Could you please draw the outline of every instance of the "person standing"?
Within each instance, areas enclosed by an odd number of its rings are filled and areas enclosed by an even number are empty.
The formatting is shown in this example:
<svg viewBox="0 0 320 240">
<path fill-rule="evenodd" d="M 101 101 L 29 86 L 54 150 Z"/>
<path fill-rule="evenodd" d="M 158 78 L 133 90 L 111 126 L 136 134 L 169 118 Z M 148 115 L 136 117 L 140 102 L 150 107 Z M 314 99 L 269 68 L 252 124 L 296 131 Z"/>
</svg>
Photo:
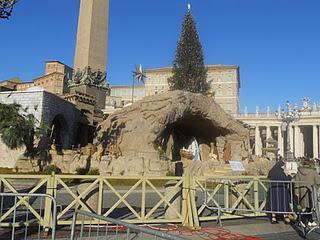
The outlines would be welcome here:
<svg viewBox="0 0 320 240">
<path fill-rule="evenodd" d="M 317 172 L 316 168 L 315 167 L 315 162 L 311 160 L 305 160 L 302 166 L 298 168 L 298 172 L 295 178 L 297 182 L 295 190 L 295 192 L 298 197 L 298 205 L 301 207 L 302 211 L 306 213 L 302 215 L 302 221 L 306 224 L 311 227 L 318 225 L 313 221 L 311 211 L 313 207 L 312 194 L 312 186 L 315 185 L 319 185 L 320 183 L 320 176 Z"/>
<path fill-rule="evenodd" d="M 293 211 L 291 210 L 290 204 L 292 197 L 292 186 L 291 182 L 292 178 L 290 175 L 286 175 L 285 170 L 285 162 L 282 160 L 278 160 L 268 173 L 268 178 L 270 181 L 269 189 L 267 193 L 267 199 L 266 210 L 271 213 L 271 224 L 278 223 L 277 219 L 279 215 L 283 215 L 284 220 L 286 224 L 290 224 L 289 212 Z"/>
</svg>

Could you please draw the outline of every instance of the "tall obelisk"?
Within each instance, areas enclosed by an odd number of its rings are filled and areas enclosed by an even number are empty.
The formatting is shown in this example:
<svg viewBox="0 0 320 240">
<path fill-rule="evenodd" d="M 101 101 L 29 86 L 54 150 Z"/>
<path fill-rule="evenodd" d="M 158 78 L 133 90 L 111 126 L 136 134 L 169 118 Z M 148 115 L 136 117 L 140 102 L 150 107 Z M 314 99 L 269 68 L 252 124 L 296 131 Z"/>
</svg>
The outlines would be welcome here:
<svg viewBox="0 0 320 240">
<path fill-rule="evenodd" d="M 108 45 L 108 33 L 109 11 L 109 0 L 81 0 L 80 5 L 75 55 L 74 62 L 74 72 L 73 77 L 69 84 L 70 90 L 71 93 L 78 92 L 82 92 L 95 97 L 96 103 L 95 108 L 100 110 L 105 108 L 106 95 L 109 91 L 109 87 L 106 80 L 107 49 Z"/>
<path fill-rule="evenodd" d="M 75 72 L 78 69 L 83 70 L 84 68 L 89 66 L 93 71 L 101 70 L 102 72 L 106 71 L 107 58 L 108 38 L 109 7 L 109 0 L 81 0 L 77 34 L 76 46 L 74 64 L 74 68 Z"/>
</svg>

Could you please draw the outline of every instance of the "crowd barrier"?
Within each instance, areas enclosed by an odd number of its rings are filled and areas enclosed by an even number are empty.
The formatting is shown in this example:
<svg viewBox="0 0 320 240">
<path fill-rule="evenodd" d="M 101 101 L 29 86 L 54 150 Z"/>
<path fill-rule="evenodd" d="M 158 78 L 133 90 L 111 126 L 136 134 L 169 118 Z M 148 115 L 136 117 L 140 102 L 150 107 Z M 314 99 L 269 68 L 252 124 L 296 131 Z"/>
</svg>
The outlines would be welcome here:
<svg viewBox="0 0 320 240">
<path fill-rule="evenodd" d="M 145 227 L 132 224 L 119 220 L 99 215 L 76 209 L 74 212 L 73 219 L 71 227 L 71 240 L 92 239 L 123 239 L 127 240 L 134 239 L 152 239 L 175 240 L 182 240 L 186 239 L 161 231 L 152 229 L 146 226 Z M 80 218 L 80 223 L 77 224 L 79 221 Z M 94 222 L 97 224 L 92 224 Z"/>
<path fill-rule="evenodd" d="M 50 233 L 51 237 L 45 239 L 55 239 L 56 227 L 56 201 L 51 195 L 38 193 L 6 193 L 0 192 L 0 220 L 2 228 L 1 231 L 1 239 L 21 240 L 34 239 L 38 240 L 43 239 L 43 234 L 49 235 Z M 49 216 L 45 214 L 45 207 L 50 205 L 51 212 Z M 51 232 L 44 232 L 42 227 L 50 227 Z"/>
<path fill-rule="evenodd" d="M 72 224 L 72 216 L 75 210 L 78 209 L 104 217 L 115 218 L 130 223 L 146 224 L 153 223 L 177 223 L 189 227 L 198 227 L 202 221 L 207 221 L 255 216 L 264 216 L 271 212 L 266 208 L 267 198 L 267 193 L 271 183 L 264 177 L 236 176 L 228 177 L 194 177 L 187 173 L 181 177 L 156 177 L 152 176 L 130 177 L 123 176 L 119 177 L 106 176 L 70 175 L 0 175 L 0 187 L 2 193 L 48 194 L 56 200 L 57 208 L 56 221 L 58 226 L 64 226 Z M 42 212 L 43 220 L 39 221 L 44 229 L 53 229 L 52 216 L 52 201 L 46 200 Z M 272 212 L 282 213 L 294 213 L 295 211 L 288 208 L 284 211 L 272 206 Z M 177 206 L 171 196 L 179 196 L 181 204 Z M 283 183 L 277 182 L 278 186 L 286 184 L 290 192 L 294 186 L 289 183 Z M 0 221 L 0 226 L 6 226 L 3 216 L 10 214 L 4 212 Z M 171 188 L 165 188 L 165 184 L 170 181 L 174 183 Z M 289 198 L 289 206 L 295 205 L 294 198 Z M 273 199 L 279 199 L 283 196 L 272 196 Z M 171 212 L 170 218 L 166 215 L 167 211 Z"/>
</svg>

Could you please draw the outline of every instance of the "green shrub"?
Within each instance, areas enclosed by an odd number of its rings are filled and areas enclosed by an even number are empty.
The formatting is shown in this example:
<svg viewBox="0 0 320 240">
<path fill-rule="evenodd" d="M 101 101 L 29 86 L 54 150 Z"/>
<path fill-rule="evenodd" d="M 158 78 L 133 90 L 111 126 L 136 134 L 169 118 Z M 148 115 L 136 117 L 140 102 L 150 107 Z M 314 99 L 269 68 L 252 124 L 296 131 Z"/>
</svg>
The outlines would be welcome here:
<svg viewBox="0 0 320 240">
<path fill-rule="evenodd" d="M 61 169 L 54 165 L 49 165 L 45 167 L 43 171 L 43 174 L 49 175 L 53 173 L 52 172 L 56 173 L 54 174 L 58 174 L 62 173 Z"/>
<path fill-rule="evenodd" d="M 87 172 L 86 168 L 81 167 L 77 167 L 79 168 L 75 168 L 77 169 L 75 170 L 77 175 L 86 175 L 87 173 Z"/>
<path fill-rule="evenodd" d="M 169 170 L 168 172 L 167 170 L 166 176 L 175 176 L 175 173 L 174 172 Z"/>
<path fill-rule="evenodd" d="M 88 175 L 100 175 L 99 169 L 97 168 L 93 168 L 92 170 L 91 168 L 87 174 Z"/>
</svg>

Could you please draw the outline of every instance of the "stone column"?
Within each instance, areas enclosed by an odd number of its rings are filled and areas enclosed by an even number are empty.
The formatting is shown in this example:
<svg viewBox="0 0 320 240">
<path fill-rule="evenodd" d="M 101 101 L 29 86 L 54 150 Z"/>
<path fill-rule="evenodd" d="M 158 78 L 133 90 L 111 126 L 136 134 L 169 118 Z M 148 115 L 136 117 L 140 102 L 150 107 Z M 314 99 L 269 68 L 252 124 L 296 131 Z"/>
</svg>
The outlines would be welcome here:
<svg viewBox="0 0 320 240">
<path fill-rule="evenodd" d="M 270 126 L 266 126 L 266 139 L 269 139 L 267 138 L 271 137 L 271 127 Z"/>
<path fill-rule="evenodd" d="M 301 157 L 305 156 L 305 151 L 304 153 L 305 148 L 304 137 L 304 133 L 300 127 L 300 155 Z"/>
<path fill-rule="evenodd" d="M 284 154 L 284 146 L 281 126 L 282 125 L 278 126 L 278 144 L 279 152 L 278 152 L 283 158 Z"/>
<path fill-rule="evenodd" d="M 289 134 L 290 144 L 290 149 L 292 153 L 294 149 L 294 142 L 293 131 L 293 127 L 291 124 L 288 129 L 289 129 L 289 133 L 287 134 Z M 285 149 L 285 152 L 287 152 L 287 149 Z"/>
<path fill-rule="evenodd" d="M 318 131 L 318 127 L 317 125 L 313 125 L 313 156 L 314 158 L 318 158 L 319 152 L 319 144 L 318 139 L 319 141 Z"/>
<path fill-rule="evenodd" d="M 261 156 L 262 152 L 260 151 L 262 150 L 261 147 L 261 140 L 259 127 L 258 124 L 255 128 L 255 155 L 260 156 Z"/>
<path fill-rule="evenodd" d="M 301 155 L 301 151 L 300 153 L 301 149 L 300 134 L 300 130 L 298 126 L 296 126 L 298 125 L 294 126 L 294 144 L 291 146 L 294 146 L 293 150 L 295 158 L 296 157 L 300 157 Z"/>
</svg>

